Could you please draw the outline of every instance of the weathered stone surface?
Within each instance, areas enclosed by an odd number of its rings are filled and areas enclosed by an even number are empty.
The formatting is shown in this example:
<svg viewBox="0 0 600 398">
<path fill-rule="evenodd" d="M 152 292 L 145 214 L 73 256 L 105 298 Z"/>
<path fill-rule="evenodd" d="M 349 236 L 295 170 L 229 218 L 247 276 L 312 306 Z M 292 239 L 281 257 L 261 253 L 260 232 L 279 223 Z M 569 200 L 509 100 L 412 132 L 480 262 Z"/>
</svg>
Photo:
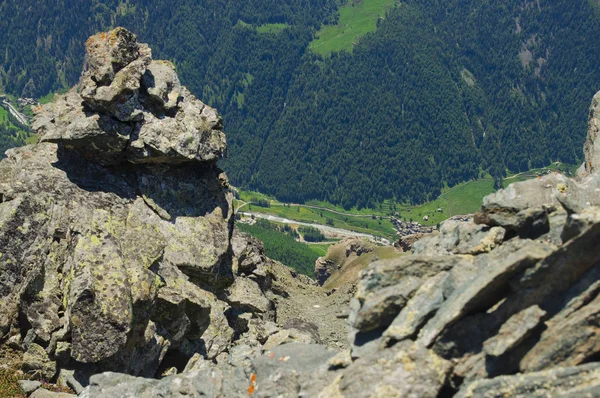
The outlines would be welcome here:
<svg viewBox="0 0 600 398">
<path fill-rule="evenodd" d="M 222 123 L 220 118 L 214 109 L 205 105 L 185 90 L 185 95 L 178 106 L 176 115 L 172 117 L 157 118 L 152 113 L 144 112 L 144 120 L 139 129 L 135 131 L 130 145 L 127 149 L 127 157 L 130 162 L 137 163 L 183 163 L 193 161 L 214 163 L 219 159 L 226 146 L 225 141 L 225 135 L 220 131 Z"/>
<path fill-rule="evenodd" d="M 37 112 L 33 127 L 39 134 L 41 141 L 59 143 L 69 150 L 75 149 L 90 160 L 103 165 L 115 165 L 126 161 L 134 163 L 160 163 L 177 164 L 193 162 L 214 164 L 225 150 L 226 144 L 220 117 L 215 110 L 198 100 L 180 83 L 172 64 L 164 61 L 152 61 L 151 52 L 147 45 L 138 43 L 135 35 L 123 28 L 118 28 L 110 32 L 98 34 L 90 38 L 86 44 L 88 69 L 83 73 L 77 90 L 73 89 L 53 103 L 41 107 Z"/>
<path fill-rule="evenodd" d="M 211 397 L 215 398 L 229 396 L 233 397 L 247 395 L 247 382 L 238 375 L 224 373 L 220 368 L 208 367 L 199 371 L 192 371 L 184 374 L 169 376 L 159 380 L 139 378 L 127 375 L 108 372 L 93 376 L 90 381 L 89 397 L 103 397 L 126 398 L 132 397 L 147 398 L 158 397 Z"/>
<path fill-rule="evenodd" d="M 554 211 L 559 205 L 557 196 L 563 194 L 568 189 L 569 181 L 565 176 L 558 174 L 552 174 L 540 178 L 514 183 L 507 187 L 485 197 L 480 211 L 474 215 L 474 223 L 492 226 L 500 226 L 523 237 L 536 238 L 549 231 L 548 214 Z"/>
<path fill-rule="evenodd" d="M 414 294 L 407 304 L 396 317 L 384 333 L 385 337 L 400 341 L 414 336 L 431 315 L 436 312 L 445 300 L 443 284 L 448 277 L 448 272 L 443 271 L 424 282 Z"/>
<path fill-rule="evenodd" d="M 33 398 L 76 398 L 77 396 L 73 394 L 65 393 L 54 392 L 43 388 L 40 388 L 36 390 L 28 397 Z"/>
<path fill-rule="evenodd" d="M 248 323 L 248 334 L 262 344 L 264 344 L 270 336 L 278 332 L 280 328 L 273 322 L 256 319 L 251 319 Z"/>
<path fill-rule="evenodd" d="M 563 319 L 552 323 L 552 325 L 542 333 L 540 341 L 527 353 L 521 362 L 521 370 L 528 372 L 542 370 L 557 366 L 564 367 L 578 365 L 596 357 L 600 350 L 599 338 L 600 332 L 598 321 L 600 314 L 600 297 L 596 296 L 592 301 L 567 316 Z"/>
<path fill-rule="evenodd" d="M 28 396 L 36 390 L 41 387 L 41 383 L 39 381 L 31 380 L 21 380 L 20 379 L 19 384 L 24 393 Z"/>
<path fill-rule="evenodd" d="M 264 313 L 268 312 L 271 306 L 271 303 L 264 295 L 256 282 L 246 278 L 236 278 L 232 286 L 228 287 L 227 301 L 233 306 L 239 308 L 246 309 L 252 312 Z"/>
<path fill-rule="evenodd" d="M 142 86 L 147 90 L 147 98 L 142 100 L 149 109 L 156 109 L 157 113 L 164 109 L 163 113 L 170 113 L 177 105 L 181 98 L 183 89 L 178 76 L 172 63 L 168 61 L 152 61 L 148 67 L 142 78 Z"/>
<path fill-rule="evenodd" d="M 477 225 L 471 219 L 468 221 L 452 220 L 448 220 L 442 223 L 438 234 L 426 236 L 419 240 L 414 244 L 413 253 L 419 255 L 464 254 L 478 254 L 488 252 L 498 246 L 503 242 L 505 235 L 505 230 L 500 227 L 489 227 L 486 225 Z"/>
<path fill-rule="evenodd" d="M 365 332 L 389 325 L 400 311 L 405 305 L 422 283 L 421 279 L 413 276 L 408 276 L 402 280 L 400 284 L 385 287 L 379 290 L 372 292 L 365 296 L 361 303 L 360 307 L 357 311 L 351 310 L 348 319 L 349 324 L 361 331 Z"/>
<path fill-rule="evenodd" d="M 39 134 L 41 142 L 61 143 L 67 148 L 77 150 L 84 156 L 104 165 L 116 164 L 122 161 L 131 135 L 134 129 L 131 125 L 116 120 L 108 115 L 95 113 L 86 111 L 82 104 L 82 98 L 72 89 L 65 95 L 60 97 L 54 102 L 44 106 L 38 110 L 32 127 Z"/>
<path fill-rule="evenodd" d="M 595 388 L 597 393 L 600 383 L 600 364 L 594 363 L 575 367 L 557 368 L 545 371 L 532 373 L 498 377 L 491 379 L 475 381 L 463 387 L 454 397 L 461 398 L 485 398 L 510 396 L 511 397 L 524 397 L 573 396 L 585 397 L 584 390 Z M 588 396 L 597 396 L 595 393 Z"/>
<path fill-rule="evenodd" d="M 361 358 L 345 369 L 341 373 L 327 388 L 322 391 L 320 397 L 368 397 L 372 396 L 381 397 L 437 397 L 445 382 L 446 377 L 451 367 L 450 363 L 427 349 L 411 342 L 403 342 L 383 351 Z"/>
<path fill-rule="evenodd" d="M 328 362 L 336 353 L 323 346 L 311 344 L 290 343 L 274 348 L 252 361 L 252 368 L 256 376 L 255 390 L 258 397 L 287 396 L 316 396 L 319 389 L 325 386 L 328 379 L 332 377 L 328 372 Z"/>
<path fill-rule="evenodd" d="M 266 259 L 262 242 L 248 234 L 241 232 L 236 228 L 232 237 L 231 244 L 233 252 L 233 264 L 232 266 L 234 273 L 248 275 L 252 274 L 260 266 L 265 263 Z"/>
<path fill-rule="evenodd" d="M 430 346 L 441 332 L 462 317 L 479 309 L 485 309 L 502 299 L 501 295 L 507 282 L 514 276 L 550 254 L 553 250 L 546 245 L 541 243 L 523 240 L 507 243 L 494 252 L 495 260 L 490 262 L 488 267 L 480 270 L 479 274 L 466 285 L 457 290 L 442 306 L 436 314 L 421 331 L 419 339 L 424 345 Z"/>
<path fill-rule="evenodd" d="M 78 239 L 74 249 L 73 259 L 70 265 L 72 280 L 69 285 L 68 299 L 72 334 L 72 357 L 79 362 L 87 363 L 96 362 L 114 355 L 126 344 L 132 321 L 132 306 L 130 295 L 131 290 L 117 241 L 111 235 L 91 234 L 82 236 Z"/>
<path fill-rule="evenodd" d="M 40 377 L 46 380 L 52 380 L 56 374 L 56 364 L 52 362 L 43 348 L 39 344 L 31 343 L 23 358 L 22 370 L 27 373 Z"/>
<path fill-rule="evenodd" d="M 600 170 L 600 141 L 598 141 L 598 134 L 600 131 L 600 92 L 594 95 L 589 111 L 588 120 L 587 137 L 584 146 L 585 163 L 584 163 L 585 171 L 590 174 Z"/>
<path fill-rule="evenodd" d="M 216 298 L 234 281 L 231 239 L 233 228 L 232 197 L 225 174 L 213 165 L 226 145 L 217 113 L 197 100 L 179 84 L 174 69 L 167 64 L 158 62 L 145 71 L 151 60 L 148 47 L 136 42 L 135 36 L 122 29 L 99 35 L 88 42 L 88 70 L 82 75 L 79 90 L 73 90 L 39 111 L 34 124 L 43 141 L 37 145 L 10 150 L 0 166 L 0 335 L 25 335 L 23 345 L 28 351 L 27 371 L 42 371 L 46 379 L 53 378 L 57 367 L 85 367 L 89 374 L 109 369 L 152 378 L 167 354 L 189 356 L 197 352 L 212 360 L 231 346 L 234 333 L 225 314 L 232 312 L 228 304 Z M 164 145 L 173 147 L 153 160 L 151 165 L 132 164 L 125 159 L 135 132 L 147 122 L 139 118 L 146 113 L 153 119 L 172 119 L 180 129 L 178 134 L 156 130 Z M 253 256 L 248 267 L 257 269 L 265 257 Z M 187 152 L 175 141 L 188 138 L 193 148 Z"/>
<path fill-rule="evenodd" d="M 371 292 L 379 290 L 383 288 L 401 283 L 403 279 L 407 277 L 426 278 L 433 276 L 442 271 L 446 271 L 451 269 L 462 261 L 459 257 L 446 257 L 440 256 L 436 257 L 424 256 L 406 256 L 395 259 L 389 260 L 381 260 L 370 264 L 368 268 L 361 272 L 361 279 L 357 285 L 357 290 L 355 298 L 362 300 Z"/>
<path fill-rule="evenodd" d="M 524 310 L 514 315 L 505 322 L 495 336 L 485 342 L 483 347 L 486 353 L 491 356 L 498 357 L 515 347 L 531 334 L 534 329 L 539 325 L 546 313 L 536 305 Z"/>
<path fill-rule="evenodd" d="M 107 33 L 103 32 L 89 38 L 86 44 L 88 70 L 83 73 L 80 83 L 81 96 L 89 107 L 95 111 L 107 114 L 125 122 L 140 119 L 141 113 L 141 107 L 138 100 L 140 81 L 151 61 L 151 52 L 147 45 L 138 43 L 135 35 L 123 28 L 118 28 Z"/>
<path fill-rule="evenodd" d="M 579 213 L 583 212 L 588 208 L 592 206 L 600 206 L 600 175 L 596 173 L 577 181 L 571 180 L 565 191 L 557 195 L 557 198 L 563 207 L 570 213 Z"/>
</svg>

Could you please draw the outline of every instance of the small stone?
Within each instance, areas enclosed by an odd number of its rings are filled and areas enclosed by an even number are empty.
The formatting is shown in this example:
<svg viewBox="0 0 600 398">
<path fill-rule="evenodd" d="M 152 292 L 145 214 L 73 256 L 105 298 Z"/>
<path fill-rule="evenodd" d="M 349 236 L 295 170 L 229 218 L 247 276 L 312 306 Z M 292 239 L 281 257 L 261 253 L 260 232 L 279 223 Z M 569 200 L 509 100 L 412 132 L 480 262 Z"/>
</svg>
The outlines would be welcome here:
<svg viewBox="0 0 600 398">
<path fill-rule="evenodd" d="M 28 396 L 36 390 L 41 387 L 41 383 L 39 381 L 27 380 L 21 380 L 20 379 L 19 384 L 24 393 Z"/>
<path fill-rule="evenodd" d="M 35 343 L 31 343 L 23 357 L 22 370 L 27 373 L 41 376 L 45 380 L 52 380 L 56 374 L 56 363 L 50 360 L 46 352 L 42 347 Z"/>
</svg>

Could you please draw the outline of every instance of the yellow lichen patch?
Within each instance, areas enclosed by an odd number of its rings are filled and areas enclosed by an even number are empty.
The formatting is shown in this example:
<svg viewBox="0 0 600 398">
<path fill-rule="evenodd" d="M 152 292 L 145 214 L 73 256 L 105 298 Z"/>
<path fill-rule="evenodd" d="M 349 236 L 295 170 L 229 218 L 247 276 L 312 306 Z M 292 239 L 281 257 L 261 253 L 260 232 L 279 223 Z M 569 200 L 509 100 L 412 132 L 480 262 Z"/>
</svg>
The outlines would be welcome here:
<svg viewBox="0 0 600 398">
<path fill-rule="evenodd" d="M 563 183 L 559 183 L 557 186 L 557 190 L 561 193 L 566 193 L 567 189 L 567 186 Z"/>
</svg>

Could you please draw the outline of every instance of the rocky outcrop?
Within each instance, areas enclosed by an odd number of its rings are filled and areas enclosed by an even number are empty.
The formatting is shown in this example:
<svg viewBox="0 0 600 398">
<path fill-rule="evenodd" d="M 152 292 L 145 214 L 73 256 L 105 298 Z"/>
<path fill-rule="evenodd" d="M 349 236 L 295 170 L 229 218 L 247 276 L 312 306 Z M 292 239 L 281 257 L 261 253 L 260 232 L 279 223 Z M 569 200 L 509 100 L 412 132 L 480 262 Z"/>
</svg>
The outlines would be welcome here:
<svg viewBox="0 0 600 398">
<path fill-rule="evenodd" d="M 124 28 L 91 37 L 86 44 L 87 66 L 77 87 L 37 111 L 34 125 L 39 135 L 39 144 L 10 150 L 0 167 L 0 358 L 9 349 L 27 378 L 65 382 L 80 391 L 89 384 L 90 376 L 107 370 L 135 376 L 152 377 L 181 372 L 190 358 L 199 358 L 212 363 L 233 356 L 233 363 L 241 363 L 246 351 L 262 353 L 267 340 L 277 333 L 284 338 L 273 339 L 271 347 L 295 341 L 332 343 L 340 339 L 307 332 L 310 322 L 290 309 L 316 289 L 284 266 L 266 258 L 261 243 L 234 228 L 232 197 L 226 175 L 215 164 L 225 149 L 225 138 L 217 112 L 194 97 L 179 81 L 172 63 L 152 60 L 150 49 Z M 319 320 L 344 334 L 342 321 L 332 315 Z M 221 381 L 229 378 L 228 370 L 224 368 Z M 276 302 L 282 308 L 278 317 Z"/>
<path fill-rule="evenodd" d="M 415 242 L 412 255 L 396 260 L 373 263 L 362 274 L 348 319 L 356 330 L 352 352 L 363 359 L 370 355 L 384 355 L 390 348 L 408 341 L 430 350 L 454 365 L 445 372 L 445 393 L 457 392 L 460 397 L 533 396 L 594 394 L 600 386 L 590 375 L 596 364 L 583 365 L 595 360 L 600 352 L 597 342 L 598 330 L 595 320 L 600 313 L 596 305 L 600 272 L 600 253 L 595 244 L 600 235 L 600 207 L 596 207 L 597 175 L 593 174 L 580 181 L 570 180 L 560 175 L 550 175 L 540 179 L 516 183 L 485 198 L 482 208 L 471 221 L 457 223 L 451 220 L 442 224 L 440 231 Z M 542 381 L 551 378 L 552 383 Z"/>
<path fill-rule="evenodd" d="M 214 165 L 225 149 L 225 136 L 221 130 L 222 122 L 216 111 L 195 98 L 180 82 L 173 65 L 166 61 L 153 61 L 148 46 L 137 42 L 135 35 L 123 28 L 118 28 L 113 31 L 92 36 L 86 43 L 87 68 L 82 75 L 79 86 L 54 103 L 39 110 L 33 128 L 39 133 L 41 142 L 52 142 L 77 151 L 88 160 L 103 165 L 115 165 L 123 162 L 155 164 L 177 164 L 194 162 Z"/>
<path fill-rule="evenodd" d="M 323 285 L 332 274 L 337 271 L 342 269 L 347 265 L 365 253 L 373 252 L 375 246 L 371 243 L 363 239 L 351 237 L 353 238 L 347 238 L 329 247 L 326 255 L 317 259 L 315 263 L 315 278 L 320 285 Z"/>
</svg>

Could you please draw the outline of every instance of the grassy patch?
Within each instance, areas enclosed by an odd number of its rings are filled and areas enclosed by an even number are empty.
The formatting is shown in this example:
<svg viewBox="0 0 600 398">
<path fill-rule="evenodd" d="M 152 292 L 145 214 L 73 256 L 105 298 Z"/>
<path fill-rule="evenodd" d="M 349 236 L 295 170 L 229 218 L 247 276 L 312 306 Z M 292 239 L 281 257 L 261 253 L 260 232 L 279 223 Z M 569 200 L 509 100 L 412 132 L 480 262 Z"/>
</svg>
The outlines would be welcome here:
<svg viewBox="0 0 600 398">
<path fill-rule="evenodd" d="M 256 31 L 261 34 L 266 34 L 268 33 L 275 34 L 279 33 L 288 27 L 289 25 L 285 23 L 275 23 L 273 24 L 267 24 L 261 25 L 256 27 Z"/>
<path fill-rule="evenodd" d="M 23 391 L 20 387 L 18 383 L 18 379 L 15 375 L 14 371 L 9 369 L 0 368 L 0 397 L 13 397 L 17 398 L 26 397 Z"/>
<path fill-rule="evenodd" d="M 67 93 L 69 89 L 64 88 L 66 89 L 61 89 L 54 93 L 50 93 L 38 99 L 39 104 L 47 104 L 55 100 L 55 99 L 57 95 L 61 95 Z"/>
<path fill-rule="evenodd" d="M 365 253 L 360 256 L 351 262 L 345 265 L 339 270 L 334 272 L 327 280 L 323 286 L 326 289 L 338 288 L 348 282 L 353 282 L 357 280 L 359 272 L 365 269 L 374 261 L 386 259 L 399 258 L 405 254 L 396 250 L 392 247 L 376 247 L 373 252 Z"/>
<path fill-rule="evenodd" d="M 328 243 L 308 244 L 309 248 L 313 251 L 318 254 L 319 257 L 325 256 L 327 253 L 327 251 L 332 244 L 337 243 L 335 242 L 328 242 Z"/>
<path fill-rule="evenodd" d="M 310 49 L 314 52 L 323 56 L 327 56 L 333 52 L 337 52 L 343 50 L 352 51 L 353 46 L 360 40 L 360 37 L 370 32 L 375 31 L 378 19 L 385 16 L 386 12 L 395 2 L 395 0 L 349 0 L 339 11 L 339 22 L 335 25 L 325 25 L 317 32 L 316 37 L 310 44 Z"/>
</svg>

